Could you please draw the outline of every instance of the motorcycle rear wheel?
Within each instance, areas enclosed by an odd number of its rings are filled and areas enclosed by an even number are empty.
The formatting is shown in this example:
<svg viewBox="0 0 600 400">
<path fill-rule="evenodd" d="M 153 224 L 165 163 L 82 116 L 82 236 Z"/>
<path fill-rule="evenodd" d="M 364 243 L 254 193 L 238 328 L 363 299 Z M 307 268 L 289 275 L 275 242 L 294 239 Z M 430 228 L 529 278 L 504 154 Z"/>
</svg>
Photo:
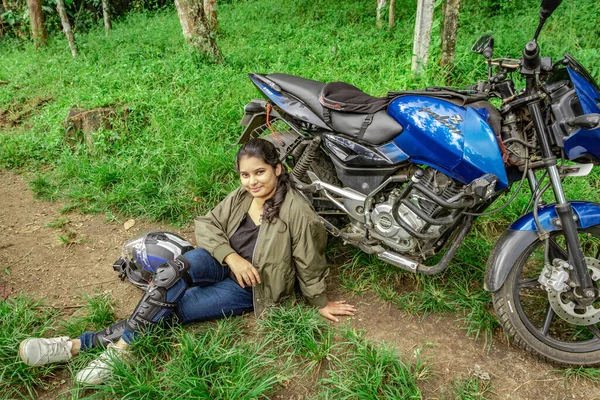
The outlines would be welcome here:
<svg viewBox="0 0 600 400">
<path fill-rule="evenodd" d="M 524 250 L 512 268 L 503 286 L 493 294 L 494 308 L 505 331 L 515 344 L 540 359 L 557 365 L 576 366 L 600 366 L 600 321 L 589 325 L 573 325 L 555 313 L 548 294 L 537 280 L 544 266 L 544 243 L 538 239 Z M 579 231 L 584 257 L 600 260 L 600 225 Z M 568 261 L 568 256 L 562 230 L 551 233 L 550 242 L 550 260 L 558 258 Z M 571 311 L 573 321 L 585 322 L 584 314 L 596 315 L 591 321 L 600 319 L 600 301 L 598 297 L 592 305 L 593 309 L 576 308 Z M 597 276 L 598 281 L 593 283 L 596 290 L 600 281 Z M 558 300 L 567 303 L 569 299 Z M 556 306 L 556 298 L 552 300 Z"/>
</svg>

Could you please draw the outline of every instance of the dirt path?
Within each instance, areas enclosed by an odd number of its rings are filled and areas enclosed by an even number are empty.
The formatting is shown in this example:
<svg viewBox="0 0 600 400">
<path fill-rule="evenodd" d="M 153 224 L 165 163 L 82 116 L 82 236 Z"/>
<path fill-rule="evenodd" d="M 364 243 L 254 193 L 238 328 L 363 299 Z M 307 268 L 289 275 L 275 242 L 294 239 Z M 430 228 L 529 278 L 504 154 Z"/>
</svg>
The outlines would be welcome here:
<svg viewBox="0 0 600 400">
<path fill-rule="evenodd" d="M 0 297 L 13 296 L 22 291 L 38 298 L 46 298 L 49 304 L 73 310 L 83 303 L 83 294 L 89 294 L 98 289 L 112 294 L 120 317 L 125 317 L 138 300 L 140 292 L 127 282 L 120 282 L 112 269 L 112 263 L 119 255 L 121 243 L 135 234 L 152 229 L 167 229 L 178 233 L 189 240 L 193 240 L 193 228 L 181 229 L 137 221 L 134 227 L 126 231 L 122 223 L 108 223 L 103 215 L 60 214 L 63 203 L 51 203 L 35 200 L 22 176 L 0 170 Z M 570 381 L 567 388 L 561 374 L 553 374 L 554 367 L 536 360 L 518 349 L 508 346 L 502 332 L 496 332 L 491 349 L 487 352 L 484 341 L 469 338 L 454 317 L 430 316 L 424 319 L 408 315 L 371 295 L 353 297 L 351 301 L 360 308 L 352 323 L 355 327 L 367 330 L 368 338 L 394 344 L 402 354 L 410 355 L 417 347 L 424 346 L 423 355 L 428 357 L 434 374 L 423 387 L 425 398 L 434 399 L 442 397 L 441 388 L 448 388 L 453 378 L 487 373 L 491 378 L 494 393 L 489 397 L 499 399 L 600 399 L 600 387 L 586 380 Z M 48 228 L 47 224 L 65 217 L 70 221 L 62 228 Z M 82 242 L 70 245 L 63 244 L 58 236 L 68 237 L 66 231 L 73 232 L 72 240 Z M 6 267 L 10 273 L 3 272 Z"/>
</svg>

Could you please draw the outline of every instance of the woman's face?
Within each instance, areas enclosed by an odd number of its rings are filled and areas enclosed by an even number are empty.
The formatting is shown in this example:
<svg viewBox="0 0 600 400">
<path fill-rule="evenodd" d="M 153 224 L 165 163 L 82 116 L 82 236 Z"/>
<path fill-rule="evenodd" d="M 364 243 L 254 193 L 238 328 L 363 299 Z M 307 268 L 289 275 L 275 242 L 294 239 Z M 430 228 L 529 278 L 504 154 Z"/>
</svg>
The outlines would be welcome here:
<svg viewBox="0 0 600 400">
<path fill-rule="evenodd" d="M 279 164 L 274 168 L 259 158 L 255 157 L 243 156 L 239 162 L 240 179 L 242 185 L 253 197 L 264 201 L 274 196 L 277 185 L 277 177 L 280 175 L 282 166 Z"/>
</svg>

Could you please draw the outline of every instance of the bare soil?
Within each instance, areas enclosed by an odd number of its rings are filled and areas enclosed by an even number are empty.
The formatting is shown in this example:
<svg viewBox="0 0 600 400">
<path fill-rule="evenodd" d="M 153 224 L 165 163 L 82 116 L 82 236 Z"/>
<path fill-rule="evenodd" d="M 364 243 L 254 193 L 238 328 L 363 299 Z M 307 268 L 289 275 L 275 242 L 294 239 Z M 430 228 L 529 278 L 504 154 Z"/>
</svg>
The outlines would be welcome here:
<svg viewBox="0 0 600 400">
<path fill-rule="evenodd" d="M 119 256 L 121 243 L 137 234 L 152 229 L 164 229 L 176 232 L 189 240 L 193 240 L 193 227 L 179 229 L 169 226 L 138 221 L 127 231 L 122 221 L 109 223 L 104 215 L 59 214 L 64 203 L 51 203 L 35 200 L 23 177 L 12 172 L 0 171 L 0 279 L 0 297 L 5 298 L 24 292 L 71 313 L 84 303 L 83 296 L 99 290 L 109 292 L 114 299 L 119 317 L 126 317 L 137 302 L 141 293 L 129 283 L 120 281 L 112 268 L 112 264 Z M 489 377 L 494 392 L 487 397 L 495 399 L 600 399 L 600 389 L 597 384 L 583 379 L 566 381 L 562 374 L 553 373 L 555 367 L 539 361 L 517 348 L 509 346 L 501 329 L 495 332 L 491 346 L 486 346 L 485 340 L 467 337 L 457 316 L 442 317 L 434 315 L 422 319 L 408 314 L 378 299 L 372 294 L 351 297 L 349 301 L 358 306 L 359 312 L 349 321 L 354 327 L 366 330 L 369 339 L 393 344 L 406 360 L 416 349 L 422 347 L 422 356 L 427 357 L 433 373 L 427 382 L 421 385 L 426 399 L 435 399 L 444 397 L 454 378 L 474 376 Z M 290 392 L 280 391 L 273 398 L 301 399 L 313 392 L 314 378 L 291 384 Z M 329 285 L 332 298 L 346 298 L 350 295 L 339 291 L 334 277 Z M 61 228 L 51 228 L 46 225 L 66 216 L 69 222 Z M 67 381 L 56 383 L 56 393 L 67 391 L 70 384 L 66 376 Z M 51 399 L 57 395 L 45 392 L 39 398 Z M 61 235 L 73 243 L 66 244 L 60 239 Z"/>
</svg>

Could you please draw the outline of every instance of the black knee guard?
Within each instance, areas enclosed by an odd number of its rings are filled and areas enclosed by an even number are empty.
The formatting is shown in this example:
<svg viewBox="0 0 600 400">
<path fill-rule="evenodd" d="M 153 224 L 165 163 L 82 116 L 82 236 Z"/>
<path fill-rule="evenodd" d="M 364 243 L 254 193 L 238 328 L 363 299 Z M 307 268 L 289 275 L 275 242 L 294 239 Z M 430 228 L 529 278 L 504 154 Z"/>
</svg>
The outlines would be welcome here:
<svg viewBox="0 0 600 400">
<path fill-rule="evenodd" d="M 126 320 L 121 320 L 113 325 L 102 330 L 96 333 L 93 338 L 93 347 L 100 346 L 106 347 L 110 343 L 116 343 L 121 337 L 124 331 Z"/>
<path fill-rule="evenodd" d="M 177 303 L 170 303 L 166 301 L 167 291 L 181 280 L 185 282 L 188 288 L 191 283 L 191 278 L 188 273 L 189 269 L 189 261 L 182 256 L 178 256 L 175 261 L 169 261 L 158 267 L 151 283 L 132 314 L 126 322 L 127 329 L 131 331 L 137 331 L 149 325 L 158 323 L 154 319 L 159 312 L 165 309 L 174 309 Z"/>
</svg>

